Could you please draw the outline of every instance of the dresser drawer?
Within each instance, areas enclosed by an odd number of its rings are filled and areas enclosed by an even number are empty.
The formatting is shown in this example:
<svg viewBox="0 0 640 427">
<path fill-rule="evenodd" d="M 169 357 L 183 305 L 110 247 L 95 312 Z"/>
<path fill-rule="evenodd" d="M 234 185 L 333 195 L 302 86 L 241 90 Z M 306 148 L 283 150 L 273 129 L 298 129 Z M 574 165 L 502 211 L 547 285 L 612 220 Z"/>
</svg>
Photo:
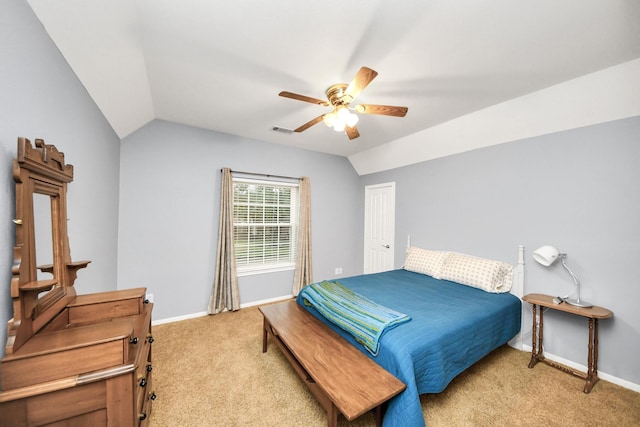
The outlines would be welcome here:
<svg viewBox="0 0 640 427">
<path fill-rule="evenodd" d="M 0 427 L 34 426 L 49 425 L 67 420 L 68 425 L 82 425 L 76 423 L 90 420 L 94 423 L 83 425 L 102 426 L 106 426 L 106 389 L 104 381 L 60 390 L 48 393 L 33 396 L 0 404 Z"/>
<path fill-rule="evenodd" d="M 145 347 L 147 351 L 144 359 L 136 368 L 134 380 L 134 387 L 136 394 L 136 408 L 141 409 L 143 405 L 143 401 L 145 397 L 150 389 L 150 384 L 152 376 L 152 364 L 150 358 L 150 348 L 148 344 Z"/>
<path fill-rule="evenodd" d="M 153 390 L 153 382 L 151 373 L 150 371 L 147 377 L 147 385 L 143 390 L 139 390 L 138 399 L 138 412 L 141 426 L 147 425 L 149 419 L 151 415 L 152 408 L 152 404 L 156 397 L 155 393 Z"/>
<path fill-rule="evenodd" d="M 38 334 L 33 337 L 15 353 L 2 359 L 1 367 L 2 388 L 8 390 L 28 386 L 121 365 L 129 360 L 129 340 L 134 331 L 134 320 L 125 318 L 117 321 Z"/>
<path fill-rule="evenodd" d="M 149 378 L 150 381 L 149 386 L 149 390 L 146 395 L 144 401 L 142 409 L 140 413 L 140 427 L 148 426 L 150 422 L 149 420 L 151 416 L 153 402 L 156 398 L 154 391 L 153 393 L 151 378 Z"/>
<path fill-rule="evenodd" d="M 141 315 L 144 310 L 146 288 L 137 288 L 135 289 L 114 291 L 101 293 L 78 295 L 72 303 L 68 304 L 68 320 L 71 325 L 78 325 L 97 322 L 106 321 L 116 318 Z"/>
</svg>

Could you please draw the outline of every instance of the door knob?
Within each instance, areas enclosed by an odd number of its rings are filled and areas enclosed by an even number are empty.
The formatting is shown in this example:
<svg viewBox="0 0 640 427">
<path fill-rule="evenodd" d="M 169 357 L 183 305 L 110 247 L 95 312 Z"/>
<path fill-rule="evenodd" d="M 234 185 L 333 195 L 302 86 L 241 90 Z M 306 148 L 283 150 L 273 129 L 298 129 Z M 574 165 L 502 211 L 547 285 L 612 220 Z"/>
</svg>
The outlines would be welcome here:
<svg viewBox="0 0 640 427">
<path fill-rule="evenodd" d="M 384 247 L 388 249 L 390 248 L 390 245 L 388 244 L 384 244 L 386 245 L 381 245 Z"/>
</svg>

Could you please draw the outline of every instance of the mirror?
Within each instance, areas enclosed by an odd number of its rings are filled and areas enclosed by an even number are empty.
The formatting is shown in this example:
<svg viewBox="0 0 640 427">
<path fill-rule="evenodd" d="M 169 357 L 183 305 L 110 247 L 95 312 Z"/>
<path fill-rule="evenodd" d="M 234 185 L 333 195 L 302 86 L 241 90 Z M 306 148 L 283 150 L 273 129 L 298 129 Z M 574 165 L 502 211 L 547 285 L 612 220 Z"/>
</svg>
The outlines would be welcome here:
<svg viewBox="0 0 640 427">
<path fill-rule="evenodd" d="M 36 267 L 37 269 L 36 275 L 38 280 L 54 279 L 54 270 L 53 266 L 54 260 L 53 253 L 54 249 L 53 244 L 52 213 L 51 208 L 52 202 L 50 196 L 38 193 L 34 193 L 33 198 L 34 224 L 35 248 Z"/>
<path fill-rule="evenodd" d="M 35 305 L 32 317 L 38 317 L 65 296 L 65 286 L 66 282 L 65 272 L 61 268 L 67 258 L 65 254 L 65 249 L 60 243 L 66 243 L 66 239 L 62 240 L 58 238 L 62 230 L 66 230 L 66 222 L 61 223 L 60 210 L 60 202 L 63 198 L 65 186 L 52 180 L 46 182 L 41 178 L 37 178 L 31 172 L 32 184 L 28 187 L 31 192 L 31 212 L 25 205 L 25 217 L 32 219 L 27 222 L 28 230 L 32 236 L 29 240 L 32 244 L 29 276 L 32 280 L 34 305 Z"/>
<path fill-rule="evenodd" d="M 9 356 L 57 315 L 59 310 L 72 300 L 76 294 L 73 286 L 79 269 L 86 267 L 89 261 L 72 262 L 68 243 L 66 201 L 67 184 L 73 181 L 73 166 L 65 164 L 64 154 L 52 145 L 46 145 L 43 140 L 36 139 L 34 147 L 28 139 L 20 137 L 18 141 L 17 157 L 13 163 L 13 176 L 16 183 L 16 234 L 11 284 L 11 297 L 13 301 L 13 318 L 9 320 L 7 342 L 5 353 Z"/>
</svg>

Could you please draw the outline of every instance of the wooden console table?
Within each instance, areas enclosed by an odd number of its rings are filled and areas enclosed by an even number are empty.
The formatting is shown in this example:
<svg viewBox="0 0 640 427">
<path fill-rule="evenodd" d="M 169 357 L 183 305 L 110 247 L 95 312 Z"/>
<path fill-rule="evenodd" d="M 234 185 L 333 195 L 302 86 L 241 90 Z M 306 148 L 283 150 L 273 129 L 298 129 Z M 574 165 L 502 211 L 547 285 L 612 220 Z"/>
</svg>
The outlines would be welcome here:
<svg viewBox="0 0 640 427">
<path fill-rule="evenodd" d="M 527 294 L 522 299 L 532 305 L 533 318 L 532 335 L 532 354 L 529 368 L 533 368 L 538 362 L 542 362 L 548 365 L 587 380 L 583 392 L 588 394 L 598 380 L 597 372 L 598 352 L 598 323 L 599 319 L 607 319 L 613 317 L 613 312 L 603 307 L 595 306 L 588 308 L 577 307 L 564 302 L 559 304 L 554 303 L 552 296 L 540 294 Z M 543 352 L 543 311 L 542 307 L 565 312 L 588 318 L 589 331 L 588 352 L 588 371 L 585 373 L 555 362 L 545 359 Z"/>
</svg>

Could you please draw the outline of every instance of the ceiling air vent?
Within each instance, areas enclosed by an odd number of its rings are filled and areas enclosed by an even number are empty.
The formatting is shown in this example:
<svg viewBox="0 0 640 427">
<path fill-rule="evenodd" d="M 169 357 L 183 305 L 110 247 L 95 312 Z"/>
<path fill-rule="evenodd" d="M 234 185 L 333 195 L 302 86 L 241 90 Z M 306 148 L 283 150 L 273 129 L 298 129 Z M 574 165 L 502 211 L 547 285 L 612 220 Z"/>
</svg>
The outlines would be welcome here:
<svg viewBox="0 0 640 427">
<path fill-rule="evenodd" d="M 273 126 L 272 129 L 272 131 L 278 132 L 286 134 L 291 134 L 295 131 L 294 130 L 277 126 Z"/>
</svg>

